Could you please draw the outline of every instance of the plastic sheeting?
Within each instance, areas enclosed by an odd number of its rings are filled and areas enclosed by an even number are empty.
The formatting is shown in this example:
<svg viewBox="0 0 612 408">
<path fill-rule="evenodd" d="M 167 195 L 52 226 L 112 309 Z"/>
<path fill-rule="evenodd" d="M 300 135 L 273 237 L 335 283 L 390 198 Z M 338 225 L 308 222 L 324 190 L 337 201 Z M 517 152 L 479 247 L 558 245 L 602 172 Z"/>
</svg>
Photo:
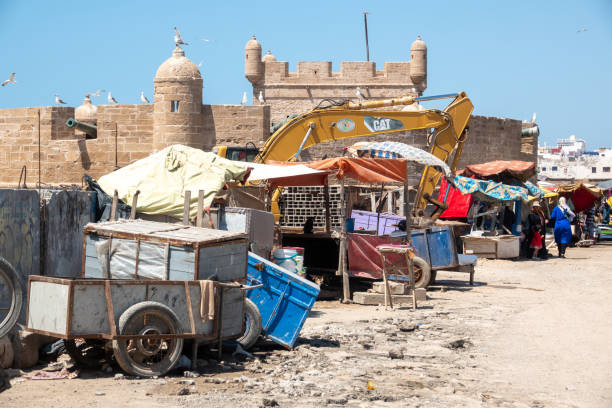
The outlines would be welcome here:
<svg viewBox="0 0 612 408">
<path fill-rule="evenodd" d="M 402 244 L 402 238 L 386 237 L 362 234 L 347 234 L 349 273 L 351 276 L 368 278 L 373 279 L 382 279 L 382 264 L 379 252 L 376 247 L 380 245 L 391 244 Z M 397 263 L 402 266 L 402 259 L 405 265 L 405 257 L 401 254 L 390 254 L 386 257 L 391 262 Z"/>
<path fill-rule="evenodd" d="M 219 157 L 213 153 L 181 145 L 173 145 L 125 167 L 101 177 L 98 182 L 103 191 L 112 197 L 115 189 L 123 202 L 131 204 L 134 193 L 139 189 L 137 211 L 146 214 L 160 214 L 176 217 L 182 217 L 184 205 L 184 191 L 191 190 L 191 204 L 197 203 L 199 190 L 204 190 L 204 206 L 209 207 L 217 193 L 221 191 L 228 181 L 244 181 L 248 175 L 248 167 L 243 163 L 239 163 Z M 190 217 L 195 217 L 197 212 L 197 205 L 191 205 Z"/>
<path fill-rule="evenodd" d="M 344 179 L 345 177 L 366 183 L 376 183 L 381 182 L 390 183 L 397 182 L 404 183 L 406 180 L 406 165 L 407 159 L 387 159 L 365 158 L 341 158 L 332 158 L 318 161 L 298 163 L 302 164 L 314 169 L 322 170 L 333 171 L 338 179 Z M 275 164 L 283 164 L 283 162 L 271 162 Z M 292 163 L 285 163 L 285 165 L 292 165 Z"/>
<path fill-rule="evenodd" d="M 369 154 L 373 157 L 388 158 L 404 158 L 423 165 L 435 167 L 444 173 L 447 177 L 451 177 L 452 173 L 450 167 L 444 162 L 430 153 L 407 144 L 398 142 L 373 142 L 360 145 L 357 149 L 358 154 L 361 158 L 363 154 Z"/>
<path fill-rule="evenodd" d="M 512 186 L 504 184 L 498 182 L 473 179 L 466 177 L 456 176 L 454 180 L 455 184 L 461 193 L 466 194 L 472 194 L 484 201 L 515 201 L 517 200 L 528 201 L 528 192 L 527 188 L 516 186 Z"/>
</svg>

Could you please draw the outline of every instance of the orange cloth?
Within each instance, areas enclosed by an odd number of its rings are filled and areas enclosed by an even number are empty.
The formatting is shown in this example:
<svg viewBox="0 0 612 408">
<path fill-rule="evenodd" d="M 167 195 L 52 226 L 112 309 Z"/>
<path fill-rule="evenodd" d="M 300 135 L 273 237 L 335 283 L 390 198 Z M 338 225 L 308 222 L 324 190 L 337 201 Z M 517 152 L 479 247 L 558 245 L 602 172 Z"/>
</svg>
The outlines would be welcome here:
<svg viewBox="0 0 612 408">
<path fill-rule="evenodd" d="M 303 164 L 313 169 L 335 171 L 337 179 L 343 179 L 346 177 L 365 183 L 373 183 L 384 182 L 388 183 L 397 182 L 404 183 L 406 180 L 406 167 L 407 159 L 360 158 L 352 158 L 341 157 L 309 162 L 285 162 L 269 161 L 268 164 L 283 165 Z"/>
<path fill-rule="evenodd" d="M 504 173 L 508 174 L 520 180 L 525 181 L 535 175 L 536 171 L 536 165 L 534 162 L 520 161 L 516 160 L 512 161 L 498 160 L 484 163 L 469 165 L 464 169 L 457 172 L 457 175 L 468 177 L 474 176 L 480 178 L 486 178 Z"/>
<path fill-rule="evenodd" d="M 205 322 L 209 320 L 214 320 L 215 314 L 215 307 L 214 282 L 210 280 L 201 280 L 200 282 L 201 296 L 200 313 L 202 321 Z"/>
</svg>

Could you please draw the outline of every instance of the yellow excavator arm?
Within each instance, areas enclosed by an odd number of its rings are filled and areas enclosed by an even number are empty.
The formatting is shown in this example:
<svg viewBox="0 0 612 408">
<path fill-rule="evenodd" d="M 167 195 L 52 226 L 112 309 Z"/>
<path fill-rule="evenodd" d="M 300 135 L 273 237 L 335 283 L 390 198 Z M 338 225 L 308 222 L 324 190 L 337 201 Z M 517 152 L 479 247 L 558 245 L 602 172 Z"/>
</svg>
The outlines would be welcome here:
<svg viewBox="0 0 612 408">
<path fill-rule="evenodd" d="M 409 96 L 391 99 L 357 102 L 346 102 L 340 105 L 326 108 L 318 108 L 289 120 L 274 133 L 266 142 L 256 160 L 263 163 L 269 160 L 282 161 L 293 161 L 298 159 L 303 150 L 320 143 L 350 138 L 364 137 L 388 133 L 419 129 L 434 129 L 430 153 L 447 163 L 455 171 L 462 151 L 466 128 L 474 107 L 465 92 L 456 94 L 417 98 Z M 424 209 L 427 203 L 426 198 L 432 194 L 441 176 L 439 171 L 431 167 L 425 167 L 419 185 L 414 210 Z M 453 98 L 452 102 L 443 110 L 400 111 L 378 110 L 373 109 L 393 106 L 410 105 L 416 102 L 443 98 Z"/>
</svg>

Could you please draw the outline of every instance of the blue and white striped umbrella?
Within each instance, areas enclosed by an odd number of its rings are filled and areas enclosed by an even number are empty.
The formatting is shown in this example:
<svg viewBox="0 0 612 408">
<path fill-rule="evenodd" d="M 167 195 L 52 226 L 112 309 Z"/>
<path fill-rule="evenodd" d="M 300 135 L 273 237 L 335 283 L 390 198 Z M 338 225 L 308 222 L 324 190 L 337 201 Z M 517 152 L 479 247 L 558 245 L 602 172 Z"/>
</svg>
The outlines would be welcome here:
<svg viewBox="0 0 612 408">
<path fill-rule="evenodd" d="M 452 173 L 450 167 L 443 161 L 429 153 L 423 150 L 403 143 L 395 142 L 374 142 L 361 145 L 357 148 L 358 155 L 362 156 L 369 153 L 372 157 L 389 158 L 404 158 L 428 166 L 435 167 L 446 175 L 447 179 L 452 177 Z"/>
</svg>

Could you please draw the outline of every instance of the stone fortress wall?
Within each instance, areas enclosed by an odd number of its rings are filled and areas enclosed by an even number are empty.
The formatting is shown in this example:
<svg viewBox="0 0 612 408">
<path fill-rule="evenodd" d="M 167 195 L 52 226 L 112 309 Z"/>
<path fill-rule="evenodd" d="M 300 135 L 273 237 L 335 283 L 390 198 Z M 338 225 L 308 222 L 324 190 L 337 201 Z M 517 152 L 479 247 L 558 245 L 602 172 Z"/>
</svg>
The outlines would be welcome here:
<svg viewBox="0 0 612 408">
<path fill-rule="evenodd" d="M 81 184 L 82 176 L 86 173 L 96 178 L 174 143 L 180 143 L 207 150 L 216 145 L 245 145 L 248 141 L 258 145 L 267 139 L 271 122 L 281 122 L 287 115 L 306 112 L 327 98 L 358 100 L 357 87 L 368 100 L 406 95 L 420 96 L 427 87 L 427 49 L 420 37 L 411 45 L 409 62 L 385 62 L 383 70 L 377 70 L 375 62 L 340 62 L 340 72 L 333 72 L 331 62 L 299 62 L 296 72 L 289 72 L 288 62 L 277 61 L 270 53 L 262 57 L 260 44 L 253 37 L 245 46 L 245 75 L 253 85 L 253 105 L 217 105 L 201 104 L 203 81 L 198 69 L 178 47 L 160 67 L 154 79 L 154 100 L 152 104 L 136 104 L 92 105 L 89 96 L 79 108 L 60 106 L 0 109 L 0 186 L 16 186 L 24 165 L 27 173 L 26 184 L 31 188 L 38 180 L 38 166 L 42 184 Z M 521 143 L 521 124 L 519 120 L 473 116 L 470 125 L 470 130 L 460 165 L 499 159 L 510 159 L 536 161 L 537 137 L 530 144 Z M 304 159 L 317 159 L 342 155 L 343 148 L 361 139 L 316 145 L 304 152 Z M 426 149 L 426 131 L 410 131 L 377 136 L 374 140 L 402 141 Z M 97 139 L 86 139 L 84 133 L 64 126 L 69 117 L 97 125 Z"/>
</svg>

